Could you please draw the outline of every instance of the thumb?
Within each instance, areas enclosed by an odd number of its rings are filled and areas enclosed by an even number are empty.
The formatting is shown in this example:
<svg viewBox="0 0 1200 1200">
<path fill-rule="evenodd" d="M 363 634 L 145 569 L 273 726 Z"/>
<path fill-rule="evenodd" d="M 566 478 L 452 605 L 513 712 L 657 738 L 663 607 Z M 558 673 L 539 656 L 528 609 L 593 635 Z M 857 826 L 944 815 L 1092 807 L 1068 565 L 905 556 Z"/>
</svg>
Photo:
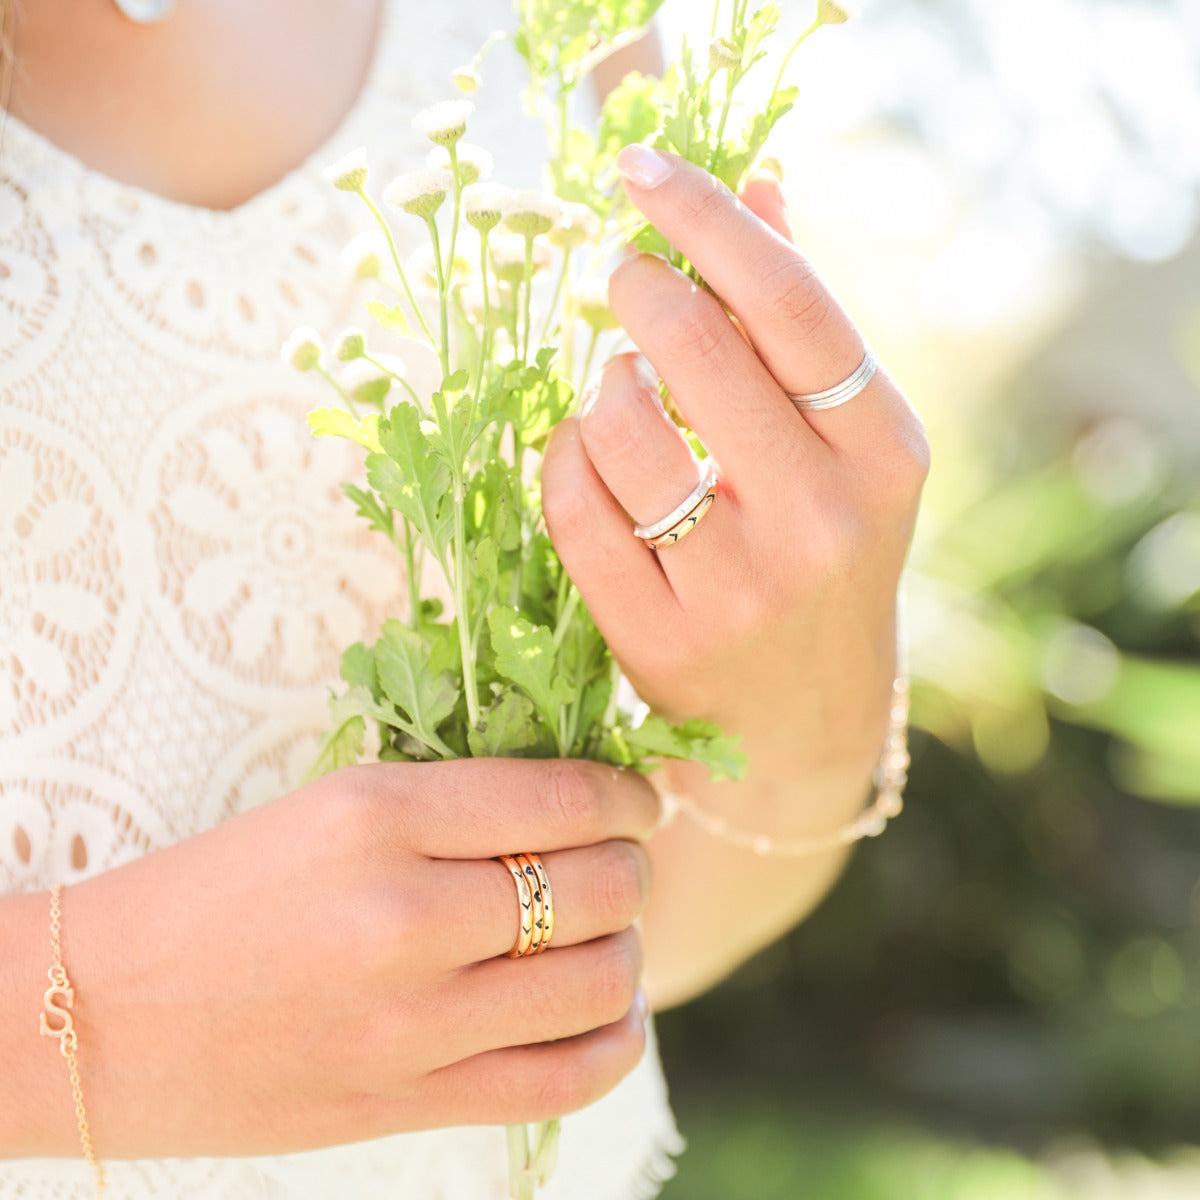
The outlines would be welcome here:
<svg viewBox="0 0 1200 1200">
<path fill-rule="evenodd" d="M 758 170 L 753 173 L 743 187 L 739 197 L 745 205 L 766 224 L 790 242 L 795 242 L 781 185 L 777 176 L 766 170 Z"/>
</svg>

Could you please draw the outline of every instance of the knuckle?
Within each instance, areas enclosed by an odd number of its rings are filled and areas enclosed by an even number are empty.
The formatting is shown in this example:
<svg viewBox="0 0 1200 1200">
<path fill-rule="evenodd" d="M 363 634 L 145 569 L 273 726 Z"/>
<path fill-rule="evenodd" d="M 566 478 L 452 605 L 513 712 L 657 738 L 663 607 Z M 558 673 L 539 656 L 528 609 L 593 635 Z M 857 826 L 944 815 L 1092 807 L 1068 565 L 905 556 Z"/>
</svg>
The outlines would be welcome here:
<svg viewBox="0 0 1200 1200">
<path fill-rule="evenodd" d="M 735 206 L 736 202 L 731 192 L 715 178 L 708 177 L 702 180 L 695 192 L 681 198 L 679 218 L 684 225 L 697 232 L 707 231 L 715 224 L 728 219 Z"/>
<path fill-rule="evenodd" d="M 600 824 L 601 789 L 596 771 L 580 760 L 559 759 L 546 761 L 537 774 L 537 798 L 540 807 L 556 830 L 571 836 L 591 837 Z"/>
<path fill-rule="evenodd" d="M 721 323 L 727 321 L 710 298 L 699 291 L 693 291 L 684 302 L 663 311 L 657 318 L 655 333 L 656 339 L 669 346 L 676 361 L 682 366 L 691 366 L 710 359 L 722 345 L 724 330 Z"/>
<path fill-rule="evenodd" d="M 627 385 L 620 393 L 603 393 L 580 419 L 584 443 L 592 459 L 622 459 L 645 455 L 651 449 L 649 436 L 653 428 L 650 424 L 652 401 L 639 389 Z"/>
<path fill-rule="evenodd" d="M 634 920 L 643 907 L 648 884 L 646 871 L 639 861 L 639 856 L 644 860 L 645 852 L 631 842 L 613 841 L 597 847 L 597 860 L 590 874 L 593 909 L 598 915 L 622 928 Z"/>
<path fill-rule="evenodd" d="M 583 1053 L 579 1052 L 564 1056 L 553 1072 L 540 1072 L 533 1082 L 533 1106 L 536 1114 L 549 1116 L 568 1113 L 584 1107 L 600 1094 L 593 1068 Z"/>
<path fill-rule="evenodd" d="M 786 330 L 790 335 L 806 338 L 816 335 L 825 324 L 832 312 L 832 299 L 816 278 L 814 270 L 802 259 L 791 255 L 781 259 L 777 258 L 764 268 L 760 281 L 763 310 L 777 326 Z"/>
</svg>

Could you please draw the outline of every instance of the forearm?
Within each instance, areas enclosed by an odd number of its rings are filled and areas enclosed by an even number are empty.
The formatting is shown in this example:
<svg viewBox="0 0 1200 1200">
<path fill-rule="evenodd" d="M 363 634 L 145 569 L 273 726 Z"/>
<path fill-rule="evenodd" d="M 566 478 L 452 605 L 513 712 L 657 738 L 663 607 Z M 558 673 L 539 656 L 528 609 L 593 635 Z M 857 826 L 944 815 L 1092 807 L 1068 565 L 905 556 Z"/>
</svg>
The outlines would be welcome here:
<svg viewBox="0 0 1200 1200">
<path fill-rule="evenodd" d="M 50 983 L 46 974 L 51 962 L 49 927 L 50 908 L 48 893 L 0 897 L 0 1121 L 0 1159 L 79 1154 L 79 1146 L 66 1060 L 59 1052 L 57 1039 L 39 1036 L 39 1014 L 43 1012 L 43 995 Z M 81 1057 L 88 1037 L 80 1026 Z M 70 976 L 70 961 L 65 962 Z"/>
</svg>

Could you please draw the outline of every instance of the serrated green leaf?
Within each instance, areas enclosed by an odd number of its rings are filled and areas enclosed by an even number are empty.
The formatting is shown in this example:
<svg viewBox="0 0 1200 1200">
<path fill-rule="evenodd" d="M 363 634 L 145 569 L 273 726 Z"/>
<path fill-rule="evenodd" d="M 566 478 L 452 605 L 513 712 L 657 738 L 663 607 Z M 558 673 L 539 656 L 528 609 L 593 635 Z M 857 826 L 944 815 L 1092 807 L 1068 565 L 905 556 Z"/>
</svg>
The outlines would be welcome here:
<svg viewBox="0 0 1200 1200">
<path fill-rule="evenodd" d="M 417 339 L 418 335 L 411 324 L 403 308 L 398 304 L 392 306 L 377 300 L 373 300 L 367 303 L 367 311 L 382 327 L 400 336 Z"/>
<path fill-rule="evenodd" d="M 534 626 L 524 615 L 513 608 L 506 607 L 489 612 L 488 621 L 494 653 L 494 666 L 500 676 L 521 689 L 533 702 L 538 713 L 551 729 L 557 729 L 560 710 L 575 699 L 576 688 L 558 673 L 552 636 L 546 626 Z"/>
<path fill-rule="evenodd" d="M 380 453 L 371 454 L 367 459 L 368 479 L 385 504 L 403 514 L 439 556 L 444 554 L 453 522 L 452 506 L 448 503 L 451 481 L 449 468 L 434 456 L 421 429 L 421 418 L 414 404 L 403 402 L 394 407 L 379 427 Z"/>
<path fill-rule="evenodd" d="M 349 483 L 342 483 L 342 491 L 355 502 L 357 513 L 368 521 L 371 527 L 384 534 L 390 540 L 394 540 L 395 532 L 393 513 L 381 505 L 374 494 Z"/>
<path fill-rule="evenodd" d="M 543 731 L 539 727 L 534 705 L 528 697 L 510 688 L 503 690 L 494 702 L 481 714 L 479 722 L 469 730 L 468 743 L 472 755 L 476 757 L 508 756 L 521 757 L 522 753 L 536 747 L 543 739 Z"/>
<path fill-rule="evenodd" d="M 388 620 L 374 649 L 376 672 L 383 695 L 402 713 L 407 716 L 417 734 L 427 745 L 434 746 L 439 742 L 438 727 L 454 710 L 461 691 L 448 672 L 435 672 L 429 667 L 430 643 L 418 633 L 395 620 Z"/>
<path fill-rule="evenodd" d="M 360 641 L 346 648 L 341 659 L 340 673 L 343 680 L 352 687 L 360 687 L 371 693 L 374 699 L 378 699 L 377 691 L 378 685 L 376 676 L 373 650 Z"/>
<path fill-rule="evenodd" d="M 626 730 L 625 739 L 634 752 L 643 756 L 667 757 L 699 762 L 708 766 L 713 779 L 738 779 L 744 772 L 746 763 L 744 755 L 737 749 L 738 739 L 724 736 L 719 727 L 709 722 L 695 720 L 673 725 L 657 714 L 649 713 L 637 728 Z"/>
<path fill-rule="evenodd" d="M 306 780 L 312 780 L 330 772 L 357 763 L 363 751 L 365 732 L 365 717 L 374 708 L 374 701 L 369 690 L 362 687 L 354 687 L 341 696 L 330 696 L 331 728 L 322 741 L 316 758 L 306 774 Z"/>
<path fill-rule="evenodd" d="M 353 441 L 371 451 L 379 451 L 377 414 L 370 414 L 361 420 L 344 408 L 325 407 L 312 410 L 307 414 L 306 421 L 314 436 L 333 436 Z"/>
</svg>

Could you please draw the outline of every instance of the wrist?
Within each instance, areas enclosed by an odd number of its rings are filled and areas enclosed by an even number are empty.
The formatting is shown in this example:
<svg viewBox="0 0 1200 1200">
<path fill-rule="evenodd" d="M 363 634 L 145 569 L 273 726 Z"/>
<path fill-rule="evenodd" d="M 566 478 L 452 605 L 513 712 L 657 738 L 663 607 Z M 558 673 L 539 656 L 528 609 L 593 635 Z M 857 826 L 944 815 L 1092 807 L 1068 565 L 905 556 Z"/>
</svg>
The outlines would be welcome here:
<svg viewBox="0 0 1200 1200">
<path fill-rule="evenodd" d="M 43 998 L 50 983 L 47 972 L 51 965 L 49 892 L 4 897 L 0 902 L 0 1060 L 6 1067 L 0 1075 L 0 1158 L 73 1157 L 80 1153 L 68 1073 L 56 1040 L 39 1035 L 39 1016 L 45 1011 Z"/>
</svg>

